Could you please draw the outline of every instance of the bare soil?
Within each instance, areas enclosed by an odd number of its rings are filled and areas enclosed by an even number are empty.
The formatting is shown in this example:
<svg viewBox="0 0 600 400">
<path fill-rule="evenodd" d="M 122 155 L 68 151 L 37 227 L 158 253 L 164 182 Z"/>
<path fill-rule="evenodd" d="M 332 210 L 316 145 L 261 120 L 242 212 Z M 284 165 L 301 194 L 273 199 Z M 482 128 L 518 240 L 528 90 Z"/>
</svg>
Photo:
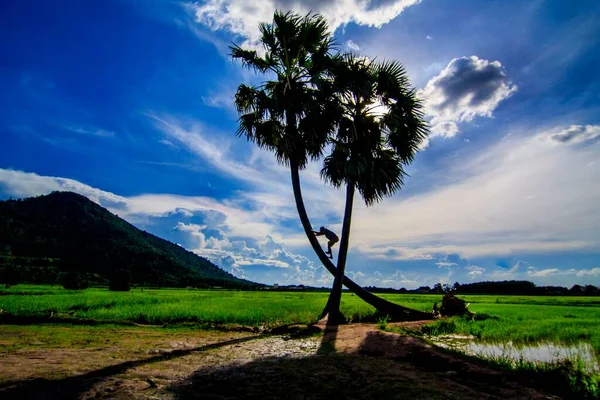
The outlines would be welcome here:
<svg viewBox="0 0 600 400">
<path fill-rule="evenodd" d="M 69 327 L 53 327 L 46 333 L 38 333 L 33 338 L 26 326 L 0 326 L 0 398 L 5 399 L 221 399 L 247 398 L 264 399 L 375 399 L 382 398 L 415 399 L 544 399 L 554 398 L 514 380 L 512 375 L 451 355 L 417 338 L 379 331 L 374 324 L 356 324 L 327 326 L 324 321 L 311 328 L 324 334 L 293 338 L 289 334 L 265 335 L 242 331 L 226 332 L 200 330 L 168 331 L 137 329 L 113 329 L 99 336 L 99 329 L 87 331 L 80 326 L 72 341 L 51 340 L 59 330 L 76 329 Z M 306 327 L 292 327 L 284 331 L 295 333 L 310 332 Z M 79 341 L 87 333 L 92 339 L 87 344 Z M 418 321 L 403 324 L 412 328 L 420 326 Z"/>
</svg>

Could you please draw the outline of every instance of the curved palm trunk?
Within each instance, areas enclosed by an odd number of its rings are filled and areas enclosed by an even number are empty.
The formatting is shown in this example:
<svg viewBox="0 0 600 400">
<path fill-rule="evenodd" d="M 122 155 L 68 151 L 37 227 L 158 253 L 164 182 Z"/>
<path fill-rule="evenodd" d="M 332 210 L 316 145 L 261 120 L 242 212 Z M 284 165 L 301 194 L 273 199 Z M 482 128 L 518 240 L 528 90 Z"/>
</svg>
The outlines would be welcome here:
<svg viewBox="0 0 600 400">
<path fill-rule="evenodd" d="M 340 309 L 343 281 L 345 273 L 345 268 L 349 243 L 350 230 L 352 214 L 355 187 L 353 183 L 347 185 L 346 196 L 346 202 L 343 221 L 341 241 L 338 255 L 337 270 L 334 280 L 332 289 L 327 303 L 326 310 L 329 316 L 329 320 L 333 322 L 343 322 L 343 318 Z"/>
<path fill-rule="evenodd" d="M 393 303 L 381 298 L 366 290 L 345 276 L 343 276 L 342 284 L 356 294 L 361 299 L 374 307 L 380 312 L 387 315 L 394 320 L 405 320 L 403 321 L 433 319 L 431 314 L 415 310 Z M 294 195 L 299 216 L 304 230 L 310 243 L 322 264 L 332 275 L 336 276 L 337 269 L 325 253 L 313 232 L 304 204 L 301 191 L 298 166 L 292 161 L 290 163 L 291 177 Z"/>
</svg>

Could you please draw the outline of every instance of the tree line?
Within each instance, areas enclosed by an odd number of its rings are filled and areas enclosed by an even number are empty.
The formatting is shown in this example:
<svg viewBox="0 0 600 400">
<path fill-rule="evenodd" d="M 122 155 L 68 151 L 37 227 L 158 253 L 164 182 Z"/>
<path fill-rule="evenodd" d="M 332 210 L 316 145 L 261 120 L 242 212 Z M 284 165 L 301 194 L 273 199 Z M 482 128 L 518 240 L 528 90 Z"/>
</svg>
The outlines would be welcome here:
<svg viewBox="0 0 600 400">
<path fill-rule="evenodd" d="M 511 280 L 505 281 L 487 281 L 462 284 L 456 282 L 451 285 L 447 284 L 437 283 L 432 287 L 428 286 L 422 286 L 415 289 L 410 289 L 402 288 L 398 289 L 392 288 L 383 288 L 371 286 L 367 286 L 366 289 L 374 293 L 423 294 L 433 294 L 451 292 L 462 294 L 487 294 L 510 295 L 544 295 L 567 296 L 600 296 L 600 288 L 592 285 L 581 285 L 575 284 L 569 288 L 560 286 L 538 286 L 529 281 Z"/>
</svg>

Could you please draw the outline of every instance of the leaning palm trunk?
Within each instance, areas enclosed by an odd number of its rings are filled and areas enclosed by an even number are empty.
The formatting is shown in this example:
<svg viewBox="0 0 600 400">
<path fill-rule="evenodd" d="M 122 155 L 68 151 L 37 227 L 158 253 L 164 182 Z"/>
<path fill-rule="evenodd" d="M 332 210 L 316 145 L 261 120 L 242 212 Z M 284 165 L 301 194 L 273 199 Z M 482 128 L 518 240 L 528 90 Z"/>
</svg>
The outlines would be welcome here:
<svg viewBox="0 0 600 400">
<path fill-rule="evenodd" d="M 389 316 L 393 320 L 404 320 L 402 321 L 432 319 L 431 314 L 415 310 L 390 302 L 371 293 L 347 277 L 343 276 L 342 284 L 364 301 L 372 306 L 378 311 Z M 327 270 L 335 277 L 337 274 L 337 269 L 325 253 L 313 232 L 304 204 L 301 191 L 299 172 L 298 166 L 292 161 L 290 163 L 291 177 L 295 200 L 300 220 L 309 241 L 319 259 Z"/>
<path fill-rule="evenodd" d="M 350 183 L 347 185 L 346 196 L 346 202 L 343 223 L 341 241 L 338 256 L 337 271 L 334 280 L 332 289 L 327 303 L 326 310 L 329 316 L 329 320 L 335 322 L 341 322 L 343 319 L 340 309 L 343 281 L 345 274 L 345 268 L 349 243 L 350 229 L 353 205 L 355 187 L 354 183 Z"/>
</svg>

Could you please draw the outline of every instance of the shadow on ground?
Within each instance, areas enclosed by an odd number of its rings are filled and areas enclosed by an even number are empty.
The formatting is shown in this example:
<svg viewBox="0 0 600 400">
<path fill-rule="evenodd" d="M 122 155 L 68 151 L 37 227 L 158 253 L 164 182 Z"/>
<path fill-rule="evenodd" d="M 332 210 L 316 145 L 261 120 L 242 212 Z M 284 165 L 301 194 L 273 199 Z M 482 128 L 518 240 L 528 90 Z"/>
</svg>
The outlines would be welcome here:
<svg viewBox="0 0 600 400">
<path fill-rule="evenodd" d="M 375 399 L 382 398 L 407 399 L 548 399 L 545 395 L 533 389 L 521 385 L 510 375 L 448 354 L 416 338 L 378 331 L 372 325 L 354 324 L 337 326 L 323 324 L 318 328 L 324 332 L 318 353 L 308 356 L 260 358 L 252 362 L 204 366 L 185 378 L 148 391 L 132 388 L 107 392 L 95 390 L 95 384 L 122 379 L 125 372 L 136 367 L 182 357 L 192 353 L 234 345 L 263 337 L 259 335 L 212 344 L 191 349 L 179 350 L 139 360 L 129 361 L 68 378 L 53 380 L 39 379 L 8 383 L 0 386 L 0 399 L 62 399 L 97 398 L 140 399 L 150 398 L 201 399 Z"/>
<path fill-rule="evenodd" d="M 370 326 L 366 332 L 364 325 L 341 325 L 324 324 L 320 327 L 324 333 L 317 355 L 301 358 L 266 358 L 246 364 L 229 366 L 221 369 L 205 368 L 198 370 L 189 378 L 172 385 L 166 389 L 175 399 L 232 399 L 236 398 L 253 399 L 376 399 L 381 398 L 406 399 L 544 399 L 548 397 L 532 389 L 521 386 L 502 373 L 465 362 L 446 354 L 418 339 L 376 331 Z"/>
<path fill-rule="evenodd" d="M 38 379 L 31 379 L 0 384 L 0 398 L 5 399 L 79 399 L 95 385 L 105 379 L 125 372 L 130 369 L 141 366 L 165 361 L 185 356 L 194 353 L 242 343 L 264 337 L 264 335 L 253 336 L 230 340 L 187 349 L 175 350 L 152 357 L 124 362 L 88 372 L 84 374 L 56 380 Z"/>
</svg>

